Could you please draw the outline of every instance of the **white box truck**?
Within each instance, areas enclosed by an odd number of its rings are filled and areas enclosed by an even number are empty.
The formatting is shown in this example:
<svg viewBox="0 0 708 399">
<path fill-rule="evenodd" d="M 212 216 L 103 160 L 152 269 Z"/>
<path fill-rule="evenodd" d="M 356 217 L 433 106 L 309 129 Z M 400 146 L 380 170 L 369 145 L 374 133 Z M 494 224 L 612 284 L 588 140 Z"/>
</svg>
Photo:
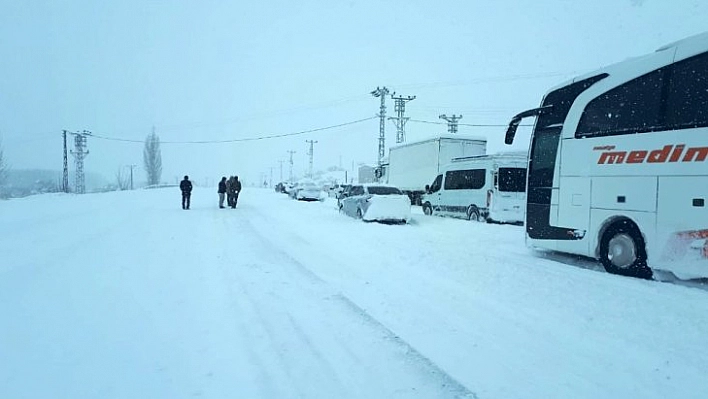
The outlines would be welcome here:
<svg viewBox="0 0 708 399">
<path fill-rule="evenodd" d="M 384 181 L 399 188 L 410 197 L 413 204 L 421 205 L 420 196 L 425 193 L 425 185 L 430 183 L 440 172 L 441 168 L 448 164 L 455 158 L 465 157 L 485 154 L 487 142 L 485 137 L 455 135 L 443 135 L 395 146 L 389 149 L 389 163 L 385 167 L 385 174 Z"/>
</svg>

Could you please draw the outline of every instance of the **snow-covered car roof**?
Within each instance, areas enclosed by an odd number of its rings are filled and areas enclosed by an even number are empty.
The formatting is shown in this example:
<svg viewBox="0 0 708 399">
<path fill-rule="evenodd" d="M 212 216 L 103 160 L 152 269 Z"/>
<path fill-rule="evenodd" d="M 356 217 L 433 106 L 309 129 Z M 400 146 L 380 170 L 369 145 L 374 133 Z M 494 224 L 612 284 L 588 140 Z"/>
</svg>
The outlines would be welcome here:
<svg viewBox="0 0 708 399">
<path fill-rule="evenodd" d="M 380 187 L 395 188 L 399 189 L 399 187 L 393 185 L 387 184 L 368 183 L 364 183 L 366 184 L 360 184 L 361 186 L 368 187 Z"/>
</svg>

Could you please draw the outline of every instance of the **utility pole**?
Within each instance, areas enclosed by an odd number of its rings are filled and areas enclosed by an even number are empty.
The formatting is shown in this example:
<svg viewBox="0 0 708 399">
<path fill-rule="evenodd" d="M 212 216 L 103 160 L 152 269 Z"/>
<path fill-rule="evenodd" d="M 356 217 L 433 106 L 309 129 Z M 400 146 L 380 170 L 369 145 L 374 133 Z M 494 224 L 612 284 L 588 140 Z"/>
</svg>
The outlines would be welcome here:
<svg viewBox="0 0 708 399">
<path fill-rule="evenodd" d="M 68 171 L 68 162 L 67 139 L 67 131 L 63 129 L 63 171 L 62 190 L 65 194 L 69 192 Z"/>
<path fill-rule="evenodd" d="M 314 148 L 314 144 L 319 142 L 318 141 L 308 140 L 305 141 L 310 144 L 308 153 L 309 157 L 309 177 L 312 178 L 313 176 L 313 164 Z"/>
<path fill-rule="evenodd" d="M 86 144 L 87 136 L 91 136 L 91 132 L 84 130 L 81 132 L 75 132 L 71 133 L 75 139 L 75 150 L 71 151 L 75 158 L 76 174 L 75 192 L 78 194 L 84 194 L 85 192 L 84 158 L 90 153 L 86 148 Z"/>
<path fill-rule="evenodd" d="M 397 128 L 397 136 L 396 143 L 405 143 L 405 124 L 410 118 L 404 117 L 405 109 L 405 103 L 414 100 L 417 96 L 409 96 L 405 97 L 401 96 L 395 96 L 395 91 L 391 96 L 392 99 L 395 100 L 395 107 L 394 109 L 397 114 L 397 117 L 390 117 L 389 119 L 394 121 Z"/>
<path fill-rule="evenodd" d="M 458 122 L 461 118 L 462 120 L 462 115 L 457 116 L 453 114 L 452 116 L 448 117 L 447 115 L 443 114 L 439 116 L 439 118 L 448 121 L 448 132 L 451 134 L 456 134 L 458 131 Z"/>
<path fill-rule="evenodd" d="M 270 167 L 270 172 L 269 187 L 272 188 L 273 186 L 272 181 L 273 183 L 273 167 Z"/>
<path fill-rule="evenodd" d="M 293 180 L 293 154 L 297 152 L 293 150 L 290 150 L 286 152 L 290 153 L 289 154 L 289 181 L 292 182 Z"/>
<path fill-rule="evenodd" d="M 137 166 L 134 164 L 130 164 L 132 165 L 127 165 L 130 169 L 130 189 L 133 190 L 134 190 L 133 179 L 133 169 Z"/>
<path fill-rule="evenodd" d="M 381 166 L 383 164 L 383 160 L 385 156 L 385 113 L 386 115 L 385 97 L 389 94 L 389 90 L 384 86 L 383 88 L 377 87 L 378 88 L 370 93 L 373 97 L 380 97 L 381 100 L 380 105 L 380 111 L 378 115 L 376 115 L 380 117 L 380 132 L 379 136 L 378 157 L 378 166 Z"/>
<path fill-rule="evenodd" d="M 280 177 L 279 181 L 282 182 L 283 180 L 283 160 L 278 160 L 280 169 Z"/>
</svg>

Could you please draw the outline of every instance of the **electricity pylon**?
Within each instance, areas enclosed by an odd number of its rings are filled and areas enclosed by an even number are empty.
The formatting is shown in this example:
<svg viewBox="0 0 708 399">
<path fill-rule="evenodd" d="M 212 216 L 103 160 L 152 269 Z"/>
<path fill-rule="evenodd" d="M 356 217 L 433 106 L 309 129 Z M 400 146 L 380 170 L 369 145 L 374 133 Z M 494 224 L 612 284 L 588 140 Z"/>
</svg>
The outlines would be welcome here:
<svg viewBox="0 0 708 399">
<path fill-rule="evenodd" d="M 458 130 L 458 122 L 461 118 L 462 120 L 462 115 L 457 116 L 453 114 L 453 115 L 449 117 L 447 115 L 443 114 L 439 116 L 439 118 L 448 121 L 448 132 L 452 134 L 456 134 Z"/>
<path fill-rule="evenodd" d="M 397 117 L 390 117 L 389 119 L 394 121 L 395 126 L 396 124 L 397 130 L 396 143 L 405 143 L 405 125 L 409 118 L 404 117 L 405 109 L 405 103 L 414 100 L 417 96 L 409 96 L 405 97 L 401 96 L 395 96 L 395 91 L 391 96 L 392 99 L 395 100 L 395 107 L 394 109 L 397 114 Z"/>
</svg>

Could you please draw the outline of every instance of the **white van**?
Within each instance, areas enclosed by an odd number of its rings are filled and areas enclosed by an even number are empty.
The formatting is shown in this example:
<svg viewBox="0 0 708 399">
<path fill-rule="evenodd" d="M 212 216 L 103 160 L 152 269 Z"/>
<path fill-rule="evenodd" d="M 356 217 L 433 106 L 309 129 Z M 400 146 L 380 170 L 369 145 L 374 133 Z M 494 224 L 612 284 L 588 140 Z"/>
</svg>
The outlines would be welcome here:
<svg viewBox="0 0 708 399">
<path fill-rule="evenodd" d="M 527 153 L 511 152 L 498 154 L 456 158 L 438 175 L 430 186 L 426 186 L 426 193 L 423 198 L 423 210 L 426 215 L 437 214 L 447 216 L 462 217 L 468 220 L 507 223 L 523 223 L 525 214 Z"/>
</svg>

